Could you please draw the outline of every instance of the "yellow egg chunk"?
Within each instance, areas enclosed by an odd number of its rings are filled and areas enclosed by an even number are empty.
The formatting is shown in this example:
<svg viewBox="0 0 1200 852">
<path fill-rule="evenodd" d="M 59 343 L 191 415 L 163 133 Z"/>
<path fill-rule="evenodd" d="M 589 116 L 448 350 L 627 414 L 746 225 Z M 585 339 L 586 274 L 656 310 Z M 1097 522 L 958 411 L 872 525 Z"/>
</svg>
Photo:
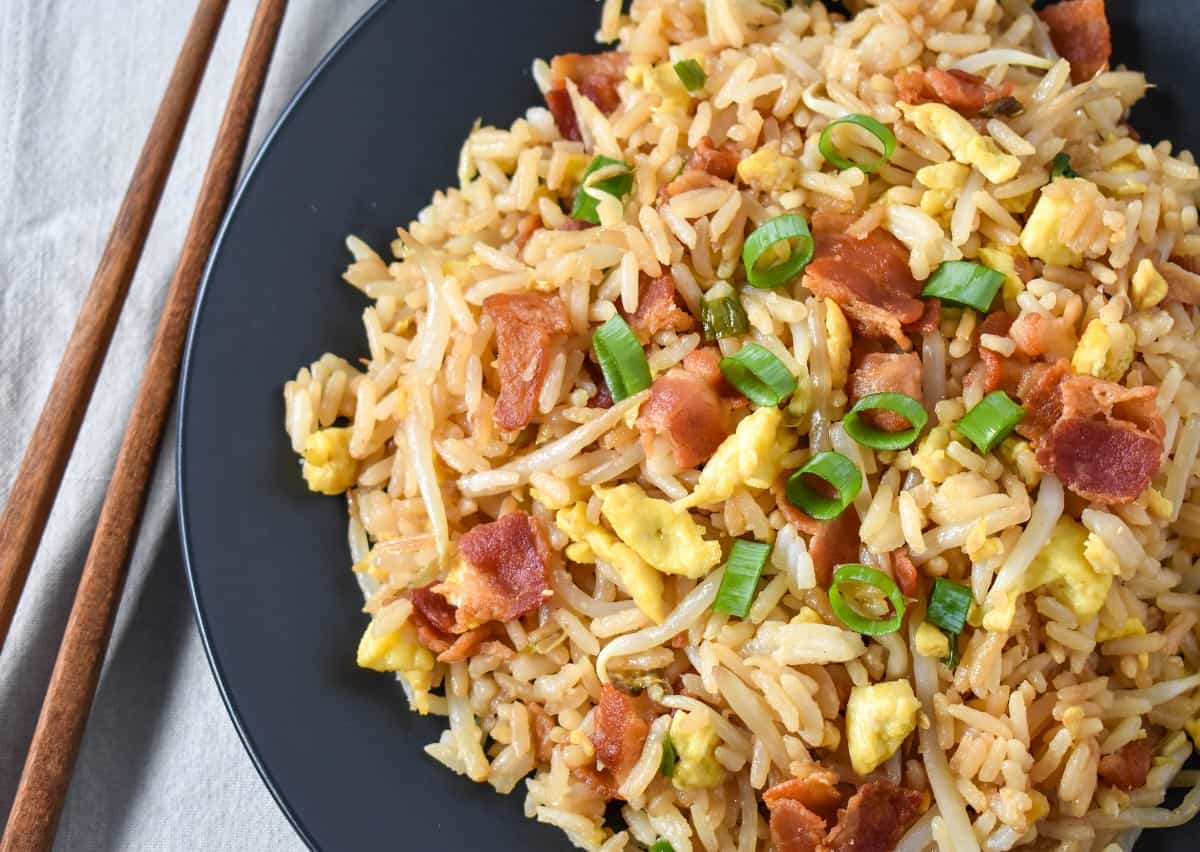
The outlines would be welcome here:
<svg viewBox="0 0 1200 852">
<path fill-rule="evenodd" d="M 859 775 L 867 775 L 891 757 L 915 729 L 921 705 L 907 680 L 899 680 L 864 686 L 855 686 L 851 691 L 846 710 L 846 735 L 852 767 Z"/>
<path fill-rule="evenodd" d="M 1061 517 L 1057 523 L 1049 541 L 1028 566 L 1022 588 L 1026 593 L 1044 585 L 1062 603 L 1073 611 L 1082 621 L 1095 616 L 1103 605 L 1112 583 L 1112 574 L 1098 572 L 1084 554 L 1089 533 L 1085 526 L 1067 517 Z"/>
<path fill-rule="evenodd" d="M 677 574 L 696 579 L 704 576 L 721 561 L 722 554 L 719 542 L 704 540 L 703 530 L 686 510 L 677 510 L 667 501 L 648 497 L 637 484 L 627 483 L 611 489 L 595 489 L 602 498 L 601 512 L 619 538 L 655 569 L 670 574 Z"/>
<path fill-rule="evenodd" d="M 915 106 L 901 103 L 899 106 L 907 119 L 923 132 L 932 136 L 949 150 L 956 161 L 967 166 L 975 166 L 991 183 L 1003 183 L 1015 177 L 1020 169 L 1020 159 L 1001 150 L 992 139 L 979 133 L 965 117 L 941 103 L 928 103 Z"/>
<path fill-rule="evenodd" d="M 1005 276 L 1002 286 L 1002 295 L 1005 301 L 1006 308 L 1011 303 L 1015 312 L 1017 295 L 1025 289 L 1024 283 L 1017 271 L 1014 252 L 1021 251 L 1015 247 L 1010 248 L 1006 247 L 988 245 L 979 249 L 979 259 L 984 265 L 1001 273 Z"/>
<path fill-rule="evenodd" d="M 737 175 L 740 180 L 760 191 L 781 193 L 796 188 L 803 171 L 802 164 L 798 159 L 784 155 L 774 148 L 764 147 L 740 161 L 737 167 Z"/>
<path fill-rule="evenodd" d="M 1200 717 L 1196 718 L 1184 723 L 1184 728 L 1190 737 L 1196 750 L 1200 751 Z"/>
<path fill-rule="evenodd" d="M 1134 360 L 1135 333 L 1131 327 L 1121 322 L 1108 324 L 1099 319 L 1093 319 L 1087 326 L 1072 357 L 1072 368 L 1078 373 L 1085 373 L 1107 381 L 1120 382 Z"/>
<path fill-rule="evenodd" d="M 1130 283 L 1130 291 L 1131 299 L 1135 307 L 1142 310 L 1156 306 L 1164 300 L 1168 293 L 1168 283 L 1149 258 L 1143 258 L 1136 268 Z"/>
<path fill-rule="evenodd" d="M 711 788 L 720 785 L 725 779 L 726 771 L 716 758 L 715 751 L 721 741 L 707 713 L 678 711 L 672 718 L 669 730 L 669 736 L 677 754 L 677 761 L 672 780 L 676 788 Z"/>
<path fill-rule="evenodd" d="M 419 643 L 415 627 L 410 623 L 405 623 L 398 629 L 377 637 L 372 624 L 368 625 L 362 636 L 357 651 L 356 663 L 359 667 L 382 672 L 394 672 L 403 676 L 413 689 L 413 707 L 423 715 L 429 712 L 427 692 L 432 686 L 432 673 L 435 663 L 434 655 Z"/>
<path fill-rule="evenodd" d="M 826 310 L 825 321 L 830 364 L 831 384 L 834 389 L 840 389 L 846 384 L 851 356 L 852 337 L 850 328 L 843 312 L 836 302 L 830 299 L 823 299 Z"/>
<path fill-rule="evenodd" d="M 1061 225 L 1074 213 L 1075 205 L 1070 197 L 1047 194 L 1044 190 L 1027 220 L 1018 242 L 1026 254 L 1050 264 L 1066 266 L 1078 266 L 1082 261 L 1082 256 L 1062 242 L 1059 237 Z"/>
<path fill-rule="evenodd" d="M 648 564 L 630 547 L 599 525 L 591 523 L 587 517 L 587 504 L 581 502 L 569 509 L 560 510 L 556 515 L 556 525 L 576 544 L 568 547 L 568 556 L 577 562 L 591 562 L 600 558 L 612 566 L 625 590 L 644 614 L 657 624 L 666 617 L 663 579 L 661 574 Z"/>
<path fill-rule="evenodd" d="M 946 634 L 934 625 L 923 621 L 918 627 L 915 634 L 915 643 L 914 647 L 917 653 L 923 656 L 940 659 L 950 655 L 950 641 Z"/>
<path fill-rule="evenodd" d="M 331 495 L 341 494 L 356 483 L 360 463 L 350 455 L 350 444 L 352 429 L 348 428 L 329 428 L 312 433 L 306 438 L 303 455 L 303 476 L 311 491 Z"/>
<path fill-rule="evenodd" d="M 725 439 L 705 465 L 693 493 L 673 504 L 679 509 L 727 500 L 739 486 L 761 489 L 769 488 L 781 472 L 783 458 L 794 446 L 797 439 L 794 430 L 781 430 L 783 420 L 782 413 L 778 408 L 766 407 L 758 409 L 739 423 L 734 434 Z"/>
</svg>

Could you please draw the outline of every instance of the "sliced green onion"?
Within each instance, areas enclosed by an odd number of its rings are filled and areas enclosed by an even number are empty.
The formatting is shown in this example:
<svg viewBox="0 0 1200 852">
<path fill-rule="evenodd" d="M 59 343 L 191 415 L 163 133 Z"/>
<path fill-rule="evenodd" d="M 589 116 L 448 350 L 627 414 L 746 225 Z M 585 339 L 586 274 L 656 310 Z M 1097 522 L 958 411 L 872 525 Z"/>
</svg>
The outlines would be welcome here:
<svg viewBox="0 0 1200 852">
<path fill-rule="evenodd" d="M 633 186 L 634 177 L 627 164 L 598 154 L 591 162 L 583 174 L 574 201 L 570 218 L 600 225 L 597 209 L 599 201 L 586 191 L 590 188 L 607 193 L 620 199 L 630 192 Z M 627 169 L 624 173 L 605 178 L 589 186 L 587 180 L 590 175 L 602 168 L 619 165 Z"/>
<path fill-rule="evenodd" d="M 738 539 L 733 542 L 713 608 L 714 612 L 727 613 L 744 619 L 748 613 L 757 590 L 758 582 L 771 550 L 770 544 Z"/>
<path fill-rule="evenodd" d="M 926 620 L 950 634 L 960 634 L 964 628 L 972 599 L 971 591 L 967 586 L 939 577 L 935 581 L 929 600 L 926 616 Z"/>
<path fill-rule="evenodd" d="M 701 318 L 704 338 L 708 341 L 741 335 L 749 331 L 749 323 L 747 315 L 737 295 L 729 285 L 723 283 L 715 286 L 707 293 L 701 302 Z"/>
<path fill-rule="evenodd" d="M 748 283 L 757 288 L 774 288 L 797 276 L 812 259 L 815 245 L 806 220 L 800 214 L 785 214 L 763 223 L 746 239 L 743 249 L 743 259 Z M 792 240 L 796 241 L 785 260 L 765 268 L 758 268 L 757 264 L 775 245 Z"/>
<path fill-rule="evenodd" d="M 706 75 L 699 62 L 694 59 L 687 59 L 675 63 L 673 67 L 676 74 L 685 87 L 690 92 L 694 92 L 702 88 L 707 80 Z"/>
<path fill-rule="evenodd" d="M 660 838 L 653 844 L 649 848 L 648 852 L 675 852 L 674 848 L 670 842 L 664 839 Z"/>
<path fill-rule="evenodd" d="M 939 265 L 922 290 L 922 297 L 936 297 L 954 304 L 973 308 L 981 313 L 988 310 L 1005 277 L 1002 273 L 972 261 L 944 261 Z"/>
<path fill-rule="evenodd" d="M 827 520 L 839 516 L 858 494 L 862 486 L 862 475 L 857 466 L 847 457 L 834 451 L 822 451 L 813 457 L 803 466 L 789 477 L 786 484 L 786 494 L 788 501 L 814 518 L 820 520 Z M 838 493 L 836 498 L 827 497 L 814 490 L 803 479 L 805 475 L 813 475 L 827 482 Z"/>
<path fill-rule="evenodd" d="M 947 657 L 943 658 L 943 662 L 952 672 L 956 669 L 960 656 L 959 646 L 960 634 L 948 634 L 950 648 L 950 652 Z"/>
<path fill-rule="evenodd" d="M 614 401 L 619 401 L 642 391 L 649 387 L 652 381 L 648 364 L 643 348 L 621 315 L 614 315 L 594 333 L 593 344 L 601 369 Z"/>
<path fill-rule="evenodd" d="M 1080 176 L 1071 166 L 1071 160 L 1069 155 L 1064 152 L 1061 152 L 1053 158 L 1052 165 L 1052 178 L 1066 177 L 1067 178 L 1076 178 Z"/>
<path fill-rule="evenodd" d="M 928 414 L 920 402 L 905 394 L 890 392 L 869 394 L 859 400 L 846 415 L 843 421 L 844 431 L 858 443 L 876 450 L 900 450 L 909 446 L 920 434 L 928 419 Z M 898 432 L 891 432 L 871 426 L 862 416 L 863 412 L 885 410 L 899 415 L 909 421 L 911 428 Z"/>
<path fill-rule="evenodd" d="M 670 736 L 666 736 L 663 741 L 663 752 L 659 770 L 662 775 L 668 777 L 673 777 L 678 759 L 678 755 Z"/>
<path fill-rule="evenodd" d="M 896 137 L 888 127 L 870 116 L 859 114 L 851 114 L 829 123 L 821 133 L 818 144 L 819 151 L 825 159 L 839 170 L 857 168 L 864 172 L 873 172 L 888 162 L 894 154 L 896 146 Z M 865 129 L 879 140 L 883 147 L 883 152 L 878 160 L 864 164 L 857 163 L 844 157 L 833 141 L 832 132 L 836 126 L 850 124 Z"/>
<path fill-rule="evenodd" d="M 767 407 L 779 405 L 797 389 L 797 379 L 780 359 L 764 347 L 755 343 L 747 343 L 733 355 L 720 360 L 719 367 L 726 380 L 744 395 L 757 405 Z"/>
<path fill-rule="evenodd" d="M 865 565 L 857 564 L 844 564 L 835 570 L 828 595 L 830 605 L 837 617 L 849 628 L 865 635 L 881 635 L 897 631 L 901 626 L 905 610 L 904 598 L 897 585 L 887 574 Z M 855 611 L 846 598 L 849 588 L 844 592 L 842 586 L 848 583 L 859 583 L 872 586 L 882 592 L 891 603 L 894 611 L 890 617 L 883 619 L 870 618 Z"/>
<path fill-rule="evenodd" d="M 954 427 L 959 432 L 971 440 L 980 451 L 987 453 L 1008 436 L 1025 415 L 1024 408 L 1017 404 L 1001 389 L 988 394 L 962 417 Z"/>
</svg>

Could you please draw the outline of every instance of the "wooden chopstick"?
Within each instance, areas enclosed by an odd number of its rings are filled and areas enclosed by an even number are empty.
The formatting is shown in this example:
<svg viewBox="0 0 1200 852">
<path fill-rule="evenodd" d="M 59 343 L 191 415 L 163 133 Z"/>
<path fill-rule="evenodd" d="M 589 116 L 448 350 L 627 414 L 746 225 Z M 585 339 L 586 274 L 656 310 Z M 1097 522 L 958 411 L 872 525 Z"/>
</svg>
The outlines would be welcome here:
<svg viewBox="0 0 1200 852">
<path fill-rule="evenodd" d="M 170 289 L 76 595 L 0 847 L 0 852 L 44 852 L 52 846 L 59 816 L 105 654 L 125 578 L 127 564 L 165 423 L 173 400 L 187 332 L 202 274 L 234 185 L 287 4 L 286 0 L 260 0 Z"/>
<path fill-rule="evenodd" d="M 120 314 L 228 4 L 228 0 L 201 0 L 197 9 L 88 292 L 0 519 L 0 650 L 3 645 Z"/>
</svg>

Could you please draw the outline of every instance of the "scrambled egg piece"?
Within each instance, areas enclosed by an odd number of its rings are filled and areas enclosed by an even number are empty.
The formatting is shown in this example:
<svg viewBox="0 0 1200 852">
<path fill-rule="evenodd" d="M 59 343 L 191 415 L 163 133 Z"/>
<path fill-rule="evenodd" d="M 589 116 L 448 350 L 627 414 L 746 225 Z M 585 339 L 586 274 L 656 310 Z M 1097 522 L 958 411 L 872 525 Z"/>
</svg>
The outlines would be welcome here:
<svg viewBox="0 0 1200 852">
<path fill-rule="evenodd" d="M 1184 728 L 1191 738 L 1196 749 L 1200 752 L 1200 717 L 1196 718 L 1184 723 Z"/>
<path fill-rule="evenodd" d="M 950 213 L 970 174 L 970 167 L 954 161 L 922 167 L 916 174 L 917 181 L 927 188 L 921 197 L 920 209 L 943 224 L 948 225 Z"/>
<path fill-rule="evenodd" d="M 846 709 L 846 734 L 852 767 L 859 775 L 867 775 L 892 756 L 915 729 L 921 705 L 907 680 L 898 680 L 865 686 L 856 686 L 851 690 Z"/>
<path fill-rule="evenodd" d="M 845 386 L 847 380 L 851 353 L 852 334 L 844 314 L 836 302 L 831 299 L 823 299 L 826 309 L 825 320 L 828 350 L 830 359 L 831 382 L 833 389 L 839 389 Z"/>
<path fill-rule="evenodd" d="M 644 614 L 656 623 L 661 623 L 666 615 L 662 575 L 649 565 L 630 547 L 602 527 L 587 520 L 587 504 L 580 502 L 571 508 L 557 511 L 555 524 L 574 542 L 567 550 L 568 558 L 579 563 L 593 563 L 598 557 L 613 567 L 626 591 Z"/>
<path fill-rule="evenodd" d="M 349 450 L 352 428 L 329 428 L 312 433 L 306 438 L 303 456 L 303 476 L 311 491 L 331 495 L 341 494 L 355 484 L 358 475 L 359 462 L 351 457 Z"/>
<path fill-rule="evenodd" d="M 663 62 L 652 66 L 632 65 L 626 70 L 626 78 L 647 92 L 660 96 L 660 105 L 653 110 L 657 113 L 685 113 L 690 105 L 690 95 L 670 62 Z"/>
<path fill-rule="evenodd" d="M 1146 502 L 1147 510 L 1154 516 L 1161 520 L 1171 520 L 1174 513 L 1174 504 L 1154 488 L 1148 488 L 1146 494 Z"/>
<path fill-rule="evenodd" d="M 1121 567 L 1116 554 L 1097 536 L 1093 533 L 1089 533 L 1084 545 L 1084 557 L 1097 572 L 1114 576 L 1120 573 Z"/>
<path fill-rule="evenodd" d="M 1143 258 L 1136 268 L 1131 280 L 1131 298 L 1136 308 L 1144 310 L 1155 306 L 1162 302 L 1168 294 L 1168 284 L 1149 258 Z"/>
<path fill-rule="evenodd" d="M 1062 517 L 1057 523 L 1048 543 L 1029 565 L 1025 575 L 1024 590 L 1030 591 L 1045 585 L 1059 601 L 1074 611 L 1081 621 L 1094 617 L 1103 605 L 1112 583 L 1112 574 L 1099 572 L 1085 556 L 1085 546 L 1090 533 L 1086 528 L 1070 518 Z"/>
<path fill-rule="evenodd" d="M 914 106 L 905 104 L 899 105 L 904 114 L 919 130 L 932 136 L 945 146 L 959 163 L 975 167 L 992 183 L 1003 183 L 1016 176 L 1020 168 L 1020 161 L 1017 157 L 1003 152 L 991 138 L 981 134 L 958 112 L 940 103 L 929 103 Z"/>
<path fill-rule="evenodd" d="M 398 629 L 377 637 L 372 624 L 368 624 L 358 646 L 356 663 L 360 667 L 381 672 L 396 672 L 403 676 L 412 688 L 414 695 L 414 708 L 423 715 L 429 713 L 428 692 L 432 685 L 432 673 L 435 663 L 434 654 L 418 643 L 416 629 L 412 624 L 407 622 Z"/>
<path fill-rule="evenodd" d="M 1097 642 L 1102 642 L 1110 640 L 1134 636 L 1143 636 L 1147 634 L 1145 626 L 1138 619 L 1130 617 L 1119 628 L 1107 628 L 1101 625 L 1097 630 L 1096 635 Z M 1144 652 L 1137 655 L 1138 665 L 1143 670 L 1149 668 L 1149 654 Z"/>
<path fill-rule="evenodd" d="M 1036 459 L 1036 454 L 1031 444 L 1026 440 L 1014 437 L 1009 437 L 1004 440 L 997 449 L 997 453 L 1003 462 L 1014 470 L 1023 483 L 1030 488 L 1036 487 L 1040 482 L 1042 470 Z"/>
<path fill-rule="evenodd" d="M 740 180 L 760 191 L 781 193 L 797 188 L 803 169 L 800 160 L 783 154 L 774 148 L 764 147 L 740 161 L 737 167 L 737 175 Z"/>
<path fill-rule="evenodd" d="M 979 259 L 984 265 L 1005 275 L 1001 291 L 1006 309 L 1013 313 L 1017 312 L 1016 298 L 1025 288 L 1024 283 L 1017 271 L 1015 263 L 1014 249 L 988 245 L 980 248 L 978 253 Z"/>
<path fill-rule="evenodd" d="M 824 620 L 818 611 L 808 606 L 803 606 L 795 616 L 791 619 L 789 623 L 794 624 L 825 624 Z"/>
<path fill-rule="evenodd" d="M 678 509 L 727 500 L 740 485 L 761 489 L 769 488 L 781 472 L 783 457 L 795 446 L 796 436 L 793 430 L 781 430 L 783 416 L 781 410 L 772 406 L 758 409 L 739 423 L 734 434 L 725 439 L 705 465 L 693 493 L 673 504 Z"/>
<path fill-rule="evenodd" d="M 1061 225 L 1071 215 L 1075 205 L 1069 197 L 1047 194 L 1044 190 L 1028 218 L 1018 242 L 1026 254 L 1050 264 L 1075 267 L 1081 263 L 1082 256 L 1062 242 L 1059 237 Z M 1054 183 L 1068 179 L 1059 178 Z"/>
<path fill-rule="evenodd" d="M 711 788 L 720 785 L 725 780 L 725 769 L 715 758 L 715 750 L 720 743 L 720 739 L 707 714 L 698 712 L 677 711 L 672 718 L 669 731 L 669 735 L 678 759 L 672 779 L 674 785 L 678 788 Z"/>
<path fill-rule="evenodd" d="M 1136 337 L 1133 328 L 1126 324 L 1119 322 L 1108 324 L 1099 319 L 1093 319 L 1087 326 L 1072 357 L 1072 368 L 1078 373 L 1085 373 L 1107 381 L 1120 382 L 1133 361 Z"/>
<path fill-rule="evenodd" d="M 704 539 L 702 529 L 686 510 L 676 510 L 670 502 L 648 497 L 638 485 L 629 483 L 605 490 L 597 488 L 595 492 L 603 498 L 601 513 L 616 532 L 619 538 L 655 569 L 670 574 L 677 574 L 696 579 L 704 576 L 721 561 L 722 554 L 719 542 Z"/>
<path fill-rule="evenodd" d="M 951 426 L 944 424 L 936 427 L 922 440 L 913 456 L 913 466 L 920 471 L 925 479 L 934 484 L 939 484 L 962 469 L 945 451 L 951 441 Z"/>
<path fill-rule="evenodd" d="M 915 651 L 922 656 L 940 659 L 950 656 L 950 642 L 948 637 L 942 630 L 927 622 L 922 622 L 918 627 L 915 634 Z"/>
</svg>

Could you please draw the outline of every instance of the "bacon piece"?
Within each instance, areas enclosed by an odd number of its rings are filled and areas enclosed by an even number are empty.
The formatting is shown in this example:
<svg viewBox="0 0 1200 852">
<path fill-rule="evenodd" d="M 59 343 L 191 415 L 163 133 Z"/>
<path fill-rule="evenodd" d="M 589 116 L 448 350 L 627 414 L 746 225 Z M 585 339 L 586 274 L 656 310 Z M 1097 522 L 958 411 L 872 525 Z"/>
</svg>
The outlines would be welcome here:
<svg viewBox="0 0 1200 852">
<path fill-rule="evenodd" d="M 732 431 L 731 410 L 745 401 L 743 396 L 733 400 L 723 397 L 721 391 L 730 391 L 718 367 L 720 356 L 715 346 L 689 352 L 681 367 L 674 368 L 653 382 L 650 397 L 642 407 L 637 426 L 647 444 L 657 435 L 663 435 L 670 445 L 677 465 L 682 469 L 693 468 L 706 461 Z"/>
<path fill-rule="evenodd" d="M 1161 440 L 1165 437 L 1165 423 L 1156 405 L 1157 389 L 1149 386 L 1131 388 L 1112 382 L 1102 380 L 1086 375 L 1076 375 L 1063 381 L 1060 388 L 1063 417 L 1101 418 L 1122 421 L 1144 431 Z"/>
<path fill-rule="evenodd" d="M 1152 760 L 1154 748 L 1147 740 L 1138 740 L 1127 744 L 1115 752 L 1101 757 L 1098 767 L 1098 774 L 1103 781 L 1112 786 L 1128 792 L 1143 787 L 1146 783 Z"/>
<path fill-rule="evenodd" d="M 662 188 L 659 194 L 665 199 L 669 199 L 675 196 L 691 190 L 712 187 L 729 186 L 727 182 L 701 169 L 686 169 Z"/>
<path fill-rule="evenodd" d="M 432 590 L 432 585 L 410 591 L 408 596 L 414 608 L 410 618 L 417 630 L 418 642 L 437 655 L 447 651 L 456 640 L 453 632 L 456 622 L 456 610 L 442 595 Z"/>
<path fill-rule="evenodd" d="M 817 534 L 821 529 L 824 522 L 815 519 L 795 506 L 786 497 L 786 477 L 781 477 L 773 487 L 773 492 L 776 499 L 777 508 L 781 511 L 787 521 L 801 531 L 811 536 Z"/>
<path fill-rule="evenodd" d="M 543 225 L 540 216 L 536 213 L 528 213 L 519 220 L 516 234 L 514 238 L 518 253 L 522 251 L 534 233 Z"/>
<path fill-rule="evenodd" d="M 988 85 L 982 77 L 956 69 L 946 70 L 931 68 L 927 69 L 913 69 L 898 73 L 894 79 L 900 100 L 910 104 L 940 102 L 967 117 L 975 117 L 986 106 L 1011 96 L 1014 88 L 1012 83 L 1004 82 L 999 88 Z"/>
<path fill-rule="evenodd" d="M 1191 305 L 1200 305 L 1200 257 L 1172 256 L 1167 263 L 1159 265 L 1159 270 L 1168 285 L 1167 299 Z"/>
<path fill-rule="evenodd" d="M 977 332 L 981 335 L 1007 336 L 1013 323 L 1013 317 L 1002 309 L 986 315 L 977 327 Z"/>
<path fill-rule="evenodd" d="M 1057 52 L 1070 62 L 1072 82 L 1079 83 L 1090 79 L 1108 64 L 1112 50 L 1111 34 L 1105 10 L 1104 0 L 1064 0 L 1040 10 L 1038 14 L 1049 30 L 1050 37 Z"/>
<path fill-rule="evenodd" d="M 1039 464 L 1056 475 L 1071 491 L 1091 501 L 1107 505 L 1128 503 L 1136 499 L 1148 486 L 1160 467 L 1163 446 L 1160 440 L 1127 424 L 1079 418 L 1063 418 L 1040 441 L 1036 457 Z"/>
<path fill-rule="evenodd" d="M 922 364 L 920 356 L 914 353 L 900 354 L 873 353 L 864 356 L 851 372 L 847 388 L 852 403 L 874 393 L 893 392 L 904 394 L 919 401 L 923 401 L 922 384 Z M 866 413 L 862 418 L 879 429 L 890 432 L 900 432 L 912 428 L 912 423 L 895 412 L 879 410 Z"/>
<path fill-rule="evenodd" d="M 905 325 L 902 329 L 909 334 L 922 334 L 939 331 L 942 313 L 941 308 L 941 299 L 934 297 L 923 299 L 923 313 L 915 322 Z"/>
<path fill-rule="evenodd" d="M 656 334 L 668 330 L 681 333 L 693 330 L 696 320 L 680 305 L 673 275 L 669 271 L 664 275 L 653 279 L 643 273 L 640 277 L 638 306 L 632 315 L 627 317 L 630 327 L 644 345 Z"/>
<path fill-rule="evenodd" d="M 821 528 L 812 538 L 809 544 L 809 552 L 813 562 L 816 579 L 819 586 L 826 589 L 830 585 L 835 567 L 842 564 L 857 563 L 859 559 L 860 539 L 859 535 L 860 519 L 857 510 L 851 504 L 837 518 L 822 522 Z"/>
<path fill-rule="evenodd" d="M 438 654 L 437 661 L 447 663 L 463 661 L 474 655 L 480 648 L 482 644 L 492 638 L 495 634 L 495 625 L 490 623 L 471 630 L 455 638 L 454 642 L 445 650 Z"/>
<path fill-rule="evenodd" d="M 564 89 L 567 78 L 576 83 L 580 93 L 591 100 L 605 114 L 611 114 L 621 102 L 617 86 L 624 77 L 628 61 L 628 55 L 617 50 L 594 54 L 569 53 L 553 57 L 550 64 L 552 79 L 552 89 Z"/>
<path fill-rule="evenodd" d="M 826 842 L 828 852 L 891 852 L 909 827 L 928 805 L 927 794 L 898 786 L 887 780 L 865 782 L 857 791 L 840 814 L 837 823 L 830 832 Z"/>
<path fill-rule="evenodd" d="M 563 231 L 582 231 L 596 226 L 591 223 L 569 217 L 566 217 L 556 230 Z"/>
<path fill-rule="evenodd" d="M 559 297 L 532 293 L 503 293 L 490 296 L 484 301 L 483 312 L 495 321 L 499 376 L 501 389 L 495 406 L 494 419 L 501 428 L 509 431 L 525 428 L 535 413 L 543 381 L 550 365 L 553 346 L 570 328 L 565 306 Z"/>
<path fill-rule="evenodd" d="M 588 407 L 604 409 L 611 408 L 614 403 L 611 391 L 600 367 L 590 360 L 585 360 L 583 367 L 597 389 L 588 400 Z"/>
<path fill-rule="evenodd" d="M 809 763 L 795 768 L 800 770 L 796 776 L 773 786 L 763 792 L 762 799 L 770 810 L 783 800 L 795 800 L 824 820 L 831 820 L 847 799 L 838 788 L 839 778 L 837 773 L 813 763 Z"/>
<path fill-rule="evenodd" d="M 911 557 L 907 547 L 902 547 L 890 552 L 892 567 L 893 578 L 904 595 L 909 598 L 917 598 L 919 572 Z"/>
<path fill-rule="evenodd" d="M 545 100 L 560 133 L 564 139 L 572 141 L 582 141 L 582 137 L 570 95 L 566 88 L 551 88 L 545 94 Z"/>
<path fill-rule="evenodd" d="M 531 718 L 533 738 L 535 747 L 535 755 L 539 764 L 545 764 L 550 763 L 555 742 L 549 738 L 551 733 L 556 723 L 540 704 L 528 701 L 526 705 Z"/>
<path fill-rule="evenodd" d="M 455 632 L 464 632 L 488 621 L 509 622 L 538 609 L 552 593 L 546 573 L 550 550 L 540 523 L 523 512 L 513 512 L 493 522 L 475 526 L 461 537 L 458 548 L 464 560 L 460 578 L 434 586 L 435 590 L 457 603 Z"/>
<path fill-rule="evenodd" d="M 770 810 L 770 832 L 772 845 L 775 852 L 823 852 L 824 848 L 823 844 L 826 828 L 824 820 L 795 799 L 785 798 L 778 800 Z"/>
<path fill-rule="evenodd" d="M 906 352 L 913 347 L 902 327 L 920 321 L 926 307 L 918 297 L 922 285 L 912 276 L 908 263 L 909 250 L 885 229 L 875 228 L 864 239 L 856 239 L 845 233 L 854 217 L 841 214 L 820 213 L 813 217 L 812 230 L 815 242 L 814 258 L 806 268 L 803 283 L 815 295 L 833 299 L 843 309 L 856 334 L 877 338 L 890 338 Z"/>
<path fill-rule="evenodd" d="M 654 715 L 652 703 L 644 693 L 636 697 L 626 694 L 609 682 L 603 686 L 600 701 L 595 711 L 595 727 L 591 738 L 598 761 L 605 767 L 601 777 L 608 776 L 616 783 L 610 785 L 617 788 L 627 777 L 640 756 Z"/>
<path fill-rule="evenodd" d="M 1016 344 L 1018 350 L 1027 356 L 1036 358 L 1045 355 L 1051 358 L 1071 358 L 1077 344 L 1074 326 L 1074 319 L 1028 312 L 1022 314 L 1011 323 L 1008 333 Z"/>
<path fill-rule="evenodd" d="M 733 181 L 740 159 L 736 146 L 730 140 L 718 147 L 714 145 L 710 137 L 706 136 L 701 138 L 689 157 L 686 166 L 687 170 L 698 170 L 724 181 Z"/>
<path fill-rule="evenodd" d="M 1072 373 L 1070 366 L 1064 359 L 1051 364 L 1030 364 L 1018 361 L 1003 368 L 1007 376 L 1017 375 L 1015 393 L 1025 411 L 1025 416 L 1017 427 L 1018 433 L 1033 440 L 1038 439 L 1062 417 L 1062 400 L 1061 385 Z M 1008 392 L 1013 393 L 1006 384 L 1000 386 Z"/>
</svg>

